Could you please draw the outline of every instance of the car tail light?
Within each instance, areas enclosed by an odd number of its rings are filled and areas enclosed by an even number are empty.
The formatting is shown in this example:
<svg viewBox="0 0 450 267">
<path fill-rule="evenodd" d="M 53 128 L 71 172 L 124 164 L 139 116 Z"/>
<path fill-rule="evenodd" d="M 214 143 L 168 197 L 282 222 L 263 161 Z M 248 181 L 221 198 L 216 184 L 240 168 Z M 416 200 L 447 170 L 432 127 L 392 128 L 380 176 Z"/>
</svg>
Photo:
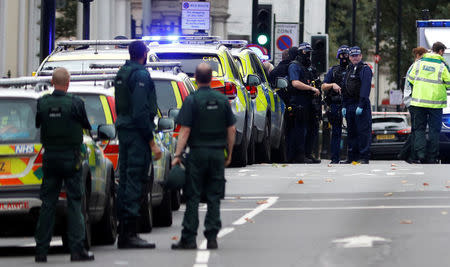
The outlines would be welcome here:
<svg viewBox="0 0 450 267">
<path fill-rule="evenodd" d="M 258 91 L 256 86 L 246 86 L 246 88 L 250 94 L 251 98 L 254 99 L 256 98 Z"/>
<path fill-rule="evenodd" d="M 118 154 L 119 152 L 119 144 L 118 140 L 111 140 L 106 146 L 104 149 L 104 153 L 107 154 Z"/>
<path fill-rule="evenodd" d="M 411 133 L 411 128 L 408 128 L 404 129 L 397 131 L 397 134 L 402 135 L 406 135 Z"/>
<path fill-rule="evenodd" d="M 115 101 L 114 97 L 110 96 L 108 96 L 107 99 L 109 106 L 110 107 L 114 123 L 116 120 L 116 116 Z"/>
<path fill-rule="evenodd" d="M 175 129 L 174 130 L 173 137 L 178 137 L 181 126 L 182 125 L 176 125 Z"/>
</svg>

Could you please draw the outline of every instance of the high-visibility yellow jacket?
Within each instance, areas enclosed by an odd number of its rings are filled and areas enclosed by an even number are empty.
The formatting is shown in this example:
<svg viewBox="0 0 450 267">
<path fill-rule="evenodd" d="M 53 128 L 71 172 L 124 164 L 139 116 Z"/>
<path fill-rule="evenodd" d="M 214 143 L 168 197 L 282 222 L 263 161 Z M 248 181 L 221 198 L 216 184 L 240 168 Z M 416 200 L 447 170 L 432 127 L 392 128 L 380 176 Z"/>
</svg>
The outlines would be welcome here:
<svg viewBox="0 0 450 267">
<path fill-rule="evenodd" d="M 447 94 L 446 90 L 450 88 L 450 75 L 449 68 L 446 64 L 443 57 L 438 54 L 432 53 L 426 53 L 421 60 L 419 60 L 414 64 L 409 73 L 407 79 L 413 85 L 411 105 L 413 106 L 431 108 L 443 108 L 447 106 Z"/>
</svg>

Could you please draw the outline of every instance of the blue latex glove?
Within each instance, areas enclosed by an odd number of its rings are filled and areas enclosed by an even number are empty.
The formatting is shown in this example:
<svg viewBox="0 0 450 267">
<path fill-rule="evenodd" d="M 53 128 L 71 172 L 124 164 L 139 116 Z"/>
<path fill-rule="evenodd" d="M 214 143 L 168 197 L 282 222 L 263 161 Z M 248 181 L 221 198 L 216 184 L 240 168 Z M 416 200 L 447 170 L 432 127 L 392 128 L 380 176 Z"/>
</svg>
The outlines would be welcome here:
<svg viewBox="0 0 450 267">
<path fill-rule="evenodd" d="M 355 115 L 361 115 L 363 110 L 363 109 L 359 107 L 357 108 L 355 113 L 357 114 Z"/>
<path fill-rule="evenodd" d="M 342 114 L 344 118 L 346 115 L 346 108 L 342 108 Z"/>
</svg>

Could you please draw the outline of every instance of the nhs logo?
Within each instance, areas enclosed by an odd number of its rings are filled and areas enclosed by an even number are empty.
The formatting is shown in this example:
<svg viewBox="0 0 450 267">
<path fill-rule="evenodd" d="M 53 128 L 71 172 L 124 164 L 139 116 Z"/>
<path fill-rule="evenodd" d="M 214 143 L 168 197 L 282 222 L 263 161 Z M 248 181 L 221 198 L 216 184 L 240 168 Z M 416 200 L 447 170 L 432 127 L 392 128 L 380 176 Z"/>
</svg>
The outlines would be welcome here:
<svg viewBox="0 0 450 267">
<path fill-rule="evenodd" d="M 18 154 L 30 154 L 34 153 L 34 145 L 16 145 L 15 148 L 15 153 Z"/>
</svg>

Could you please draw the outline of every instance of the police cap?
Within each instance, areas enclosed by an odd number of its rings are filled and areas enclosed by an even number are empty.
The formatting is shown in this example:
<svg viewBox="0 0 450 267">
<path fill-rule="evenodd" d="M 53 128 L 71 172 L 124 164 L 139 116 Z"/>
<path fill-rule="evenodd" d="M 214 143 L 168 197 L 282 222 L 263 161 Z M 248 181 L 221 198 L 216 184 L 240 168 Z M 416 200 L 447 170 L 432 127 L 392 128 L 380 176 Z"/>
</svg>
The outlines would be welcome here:
<svg viewBox="0 0 450 267">
<path fill-rule="evenodd" d="M 299 51 L 311 52 L 313 50 L 311 46 L 308 42 L 304 42 L 300 44 L 298 50 L 299 48 Z"/>
<path fill-rule="evenodd" d="M 147 53 L 149 50 L 145 43 L 139 40 L 131 42 L 128 48 L 130 56 L 130 59 L 139 59 L 144 57 L 145 53 Z"/>
<path fill-rule="evenodd" d="M 350 48 L 350 50 L 349 55 L 351 56 L 355 55 L 359 55 L 361 54 L 361 50 L 360 47 L 356 46 L 354 46 Z"/>
<path fill-rule="evenodd" d="M 342 45 L 338 48 L 336 58 L 339 58 L 339 55 L 342 54 L 349 54 L 350 49 L 349 46 L 345 45 Z"/>
<path fill-rule="evenodd" d="M 184 186 L 186 179 L 185 168 L 183 164 L 178 164 L 174 166 L 173 166 L 169 173 L 167 180 L 165 183 L 165 188 L 169 190 L 175 190 L 180 189 Z"/>
</svg>

